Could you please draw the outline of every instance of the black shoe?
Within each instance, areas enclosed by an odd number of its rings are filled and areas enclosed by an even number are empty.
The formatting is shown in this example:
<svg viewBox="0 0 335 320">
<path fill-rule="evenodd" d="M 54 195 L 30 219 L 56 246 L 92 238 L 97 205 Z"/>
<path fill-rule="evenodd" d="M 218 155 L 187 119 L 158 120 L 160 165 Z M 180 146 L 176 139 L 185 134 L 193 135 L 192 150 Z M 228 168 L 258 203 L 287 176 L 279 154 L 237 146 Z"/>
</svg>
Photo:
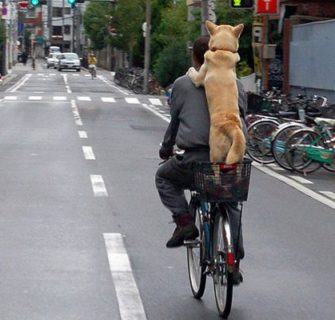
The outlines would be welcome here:
<svg viewBox="0 0 335 320">
<path fill-rule="evenodd" d="M 237 270 L 233 272 L 233 285 L 236 286 L 240 285 L 243 281 L 243 277 L 240 271 L 238 270 Z"/>
<path fill-rule="evenodd" d="M 183 245 L 185 240 L 192 240 L 196 239 L 199 235 L 199 232 L 197 228 L 194 223 L 193 223 L 183 227 L 177 226 L 172 236 L 168 242 L 166 243 L 166 247 L 169 248 L 174 248 L 179 247 Z"/>
</svg>

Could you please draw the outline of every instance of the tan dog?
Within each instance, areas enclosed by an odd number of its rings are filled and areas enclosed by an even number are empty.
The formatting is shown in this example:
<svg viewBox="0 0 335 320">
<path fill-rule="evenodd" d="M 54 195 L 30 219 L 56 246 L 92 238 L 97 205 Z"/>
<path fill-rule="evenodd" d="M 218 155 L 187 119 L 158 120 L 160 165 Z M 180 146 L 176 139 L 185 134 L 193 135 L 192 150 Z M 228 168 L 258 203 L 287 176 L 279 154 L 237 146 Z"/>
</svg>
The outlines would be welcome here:
<svg viewBox="0 0 335 320">
<path fill-rule="evenodd" d="M 243 133 L 241 120 L 239 115 L 238 98 L 238 91 L 236 81 L 235 67 L 240 58 L 237 52 L 238 48 L 238 41 L 244 27 L 242 24 L 235 27 L 227 25 L 222 25 L 218 26 L 211 22 L 206 21 L 206 25 L 210 34 L 209 49 L 205 54 L 205 60 L 198 73 L 193 67 L 188 70 L 187 74 L 196 86 L 204 85 L 209 109 L 211 123 L 209 140 L 210 148 L 210 158 L 211 162 L 223 162 L 230 164 L 242 162 L 245 153 L 246 145 L 246 141 Z"/>
</svg>

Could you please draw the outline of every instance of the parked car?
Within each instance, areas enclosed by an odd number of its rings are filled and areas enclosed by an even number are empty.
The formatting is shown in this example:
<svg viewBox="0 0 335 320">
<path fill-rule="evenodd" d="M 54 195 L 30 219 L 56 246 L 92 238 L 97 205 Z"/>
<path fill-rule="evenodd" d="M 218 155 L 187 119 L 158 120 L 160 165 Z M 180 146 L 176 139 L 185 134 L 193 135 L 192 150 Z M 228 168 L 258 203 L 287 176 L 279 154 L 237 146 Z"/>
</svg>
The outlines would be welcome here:
<svg viewBox="0 0 335 320">
<path fill-rule="evenodd" d="M 60 71 L 64 69 L 76 69 L 77 73 L 78 72 L 81 70 L 80 67 L 80 60 L 77 54 L 75 53 L 61 53 L 57 58 L 57 69 Z"/>
<path fill-rule="evenodd" d="M 55 67 L 58 60 L 57 61 L 57 57 L 61 54 L 59 53 L 50 53 L 48 57 L 46 59 L 46 64 L 47 68 L 54 67 Z"/>
<path fill-rule="evenodd" d="M 56 46 L 50 46 L 49 48 L 49 52 L 50 54 L 53 53 L 61 53 L 60 47 Z"/>
</svg>

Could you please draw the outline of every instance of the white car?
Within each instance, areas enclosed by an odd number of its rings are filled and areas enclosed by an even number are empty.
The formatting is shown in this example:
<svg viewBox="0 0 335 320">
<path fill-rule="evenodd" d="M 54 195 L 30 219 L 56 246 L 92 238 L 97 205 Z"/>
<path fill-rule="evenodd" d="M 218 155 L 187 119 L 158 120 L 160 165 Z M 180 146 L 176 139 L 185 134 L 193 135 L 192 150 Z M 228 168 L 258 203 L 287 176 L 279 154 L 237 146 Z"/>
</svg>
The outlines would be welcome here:
<svg viewBox="0 0 335 320">
<path fill-rule="evenodd" d="M 57 67 L 59 71 L 63 70 L 64 69 L 75 69 L 79 72 L 81 70 L 80 65 L 80 60 L 77 54 L 75 53 L 62 53 L 56 58 L 58 59 L 57 63 Z"/>
<path fill-rule="evenodd" d="M 55 67 L 58 60 L 57 61 L 57 56 L 61 53 L 50 53 L 46 60 L 46 64 L 47 68 L 54 67 Z"/>
</svg>

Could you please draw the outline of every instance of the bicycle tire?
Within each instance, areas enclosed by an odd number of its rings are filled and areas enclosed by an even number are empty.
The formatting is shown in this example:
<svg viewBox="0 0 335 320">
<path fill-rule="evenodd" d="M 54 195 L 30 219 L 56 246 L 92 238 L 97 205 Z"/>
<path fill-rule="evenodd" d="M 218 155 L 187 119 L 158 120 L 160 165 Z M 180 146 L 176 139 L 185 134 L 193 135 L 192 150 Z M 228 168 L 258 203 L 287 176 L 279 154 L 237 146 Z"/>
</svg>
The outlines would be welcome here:
<svg viewBox="0 0 335 320">
<path fill-rule="evenodd" d="M 323 164 L 323 168 L 328 171 L 334 173 L 335 173 L 335 162 L 331 164 Z"/>
<path fill-rule="evenodd" d="M 321 163 L 314 161 L 308 157 L 306 153 L 301 148 L 299 151 L 299 146 L 296 144 L 303 145 L 309 145 L 320 135 L 312 129 L 305 129 L 297 130 L 291 135 L 287 142 L 286 147 L 287 148 L 286 157 L 287 161 L 294 171 L 303 174 L 308 174 L 316 171 L 321 167 Z"/>
<path fill-rule="evenodd" d="M 271 150 L 276 163 L 281 167 L 287 170 L 291 171 L 293 170 L 292 168 L 287 161 L 285 154 L 286 152 L 286 143 L 292 133 L 297 130 L 306 127 L 302 124 L 296 123 L 286 123 L 281 125 L 280 125 L 278 129 L 275 133 L 272 139 Z"/>
<path fill-rule="evenodd" d="M 196 299 L 200 299 L 203 295 L 205 290 L 206 282 L 206 276 L 205 271 L 206 267 L 203 263 L 205 254 L 204 241 L 204 233 L 202 219 L 201 210 L 197 200 L 194 198 L 192 198 L 190 204 L 190 211 L 195 214 L 195 223 L 199 231 L 199 246 L 187 246 L 187 259 L 189 279 L 192 293 Z M 198 251 L 198 259 L 196 256 L 196 251 Z"/>
<path fill-rule="evenodd" d="M 249 126 L 248 131 L 247 152 L 251 159 L 259 163 L 265 164 L 269 164 L 275 162 L 272 154 L 271 147 L 271 139 L 272 135 L 278 128 L 279 124 L 277 121 L 268 119 L 262 119 L 255 122 Z"/>
<path fill-rule="evenodd" d="M 217 214 L 215 218 L 214 224 L 213 241 L 213 256 L 215 260 L 215 270 L 213 275 L 214 293 L 216 303 L 219 315 L 225 319 L 229 316 L 231 310 L 233 294 L 233 275 L 231 271 L 229 273 L 226 258 L 228 255 L 228 247 L 229 243 L 232 244 L 232 239 L 228 239 L 227 237 L 230 236 L 231 232 L 225 232 L 228 227 L 230 223 L 226 224 L 227 220 L 224 218 L 223 214 Z"/>
</svg>

